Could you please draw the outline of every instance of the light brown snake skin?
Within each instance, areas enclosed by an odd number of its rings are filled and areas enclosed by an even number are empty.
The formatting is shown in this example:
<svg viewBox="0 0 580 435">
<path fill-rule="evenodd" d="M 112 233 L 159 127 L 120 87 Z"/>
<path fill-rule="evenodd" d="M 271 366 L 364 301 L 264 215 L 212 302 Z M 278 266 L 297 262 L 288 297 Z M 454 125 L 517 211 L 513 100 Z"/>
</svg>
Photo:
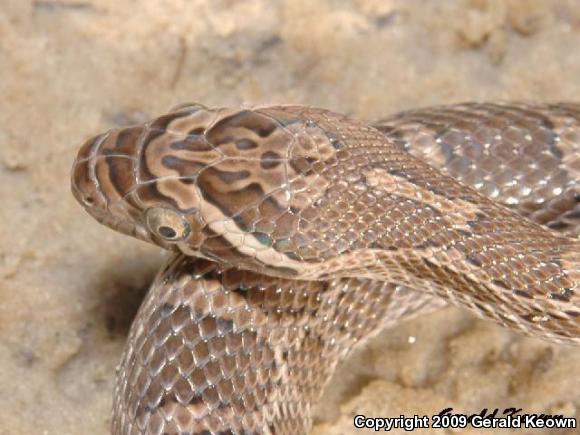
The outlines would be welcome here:
<svg viewBox="0 0 580 435">
<path fill-rule="evenodd" d="M 210 109 L 191 103 L 140 126 L 114 129 L 85 143 L 73 167 L 72 192 L 92 216 L 109 227 L 176 252 L 159 273 L 132 326 L 118 374 L 112 430 L 116 434 L 303 434 L 311 426 L 311 410 L 336 366 L 355 344 L 387 325 L 451 301 L 481 316 L 524 333 L 563 343 L 580 343 L 580 104 L 469 104 L 432 108 L 401 113 L 371 126 L 329 111 L 299 106 L 264 107 L 249 109 Z"/>
</svg>

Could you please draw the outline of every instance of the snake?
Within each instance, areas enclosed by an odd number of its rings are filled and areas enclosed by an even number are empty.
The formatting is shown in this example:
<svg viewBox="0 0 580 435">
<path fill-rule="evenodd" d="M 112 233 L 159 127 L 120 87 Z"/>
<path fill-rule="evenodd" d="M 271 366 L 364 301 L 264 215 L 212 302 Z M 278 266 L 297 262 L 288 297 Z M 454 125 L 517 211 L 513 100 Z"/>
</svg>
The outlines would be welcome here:
<svg viewBox="0 0 580 435">
<path fill-rule="evenodd" d="M 111 428 L 112 434 L 304 434 L 313 424 L 312 410 L 336 368 L 353 347 L 384 328 L 449 304 L 463 307 L 478 316 L 524 334 L 563 344 L 580 345 L 580 103 L 473 102 L 407 110 L 370 123 L 325 109 L 295 105 L 209 108 L 197 103 L 185 103 L 143 124 L 114 128 L 83 143 L 73 164 L 72 194 L 93 218 L 114 230 L 169 250 L 171 255 L 154 280 L 132 324 L 117 373 Z"/>
</svg>

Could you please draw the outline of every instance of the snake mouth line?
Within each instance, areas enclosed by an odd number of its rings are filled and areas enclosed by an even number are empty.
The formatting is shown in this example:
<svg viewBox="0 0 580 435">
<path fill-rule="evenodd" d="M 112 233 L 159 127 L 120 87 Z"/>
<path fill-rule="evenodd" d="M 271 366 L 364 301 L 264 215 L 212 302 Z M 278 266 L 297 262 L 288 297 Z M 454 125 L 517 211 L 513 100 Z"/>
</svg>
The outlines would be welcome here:
<svg viewBox="0 0 580 435">
<path fill-rule="evenodd" d="M 114 216 L 109 213 L 104 212 L 100 216 L 94 213 L 94 211 L 88 211 L 96 220 L 114 230 L 133 237 L 143 241 L 151 243 L 152 241 L 145 229 L 131 221 L 126 219 L 121 219 Z"/>
</svg>

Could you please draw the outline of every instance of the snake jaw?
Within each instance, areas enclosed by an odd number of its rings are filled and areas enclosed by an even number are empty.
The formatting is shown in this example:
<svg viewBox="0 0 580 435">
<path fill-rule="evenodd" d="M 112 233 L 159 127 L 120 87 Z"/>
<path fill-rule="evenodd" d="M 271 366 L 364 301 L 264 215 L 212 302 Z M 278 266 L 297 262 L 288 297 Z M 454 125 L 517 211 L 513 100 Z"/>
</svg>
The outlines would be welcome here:
<svg viewBox="0 0 580 435">
<path fill-rule="evenodd" d="M 99 220 L 100 223 L 114 230 L 146 242 L 153 243 L 150 235 L 144 227 L 140 225 L 137 225 L 133 222 L 129 220 L 118 219 L 110 214 L 105 214 L 101 220 Z M 94 214 L 91 215 L 95 216 Z"/>
</svg>

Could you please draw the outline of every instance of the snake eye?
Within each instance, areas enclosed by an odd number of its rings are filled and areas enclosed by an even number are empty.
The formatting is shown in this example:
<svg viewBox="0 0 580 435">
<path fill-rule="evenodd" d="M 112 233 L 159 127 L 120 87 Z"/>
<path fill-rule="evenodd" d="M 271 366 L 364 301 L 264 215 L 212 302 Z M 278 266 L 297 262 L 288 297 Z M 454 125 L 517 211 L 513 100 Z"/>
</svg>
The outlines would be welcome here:
<svg viewBox="0 0 580 435">
<path fill-rule="evenodd" d="M 146 222 L 147 226 L 152 233 L 163 240 L 173 242 L 182 240 L 188 236 L 190 232 L 190 226 L 183 216 L 179 213 L 170 209 L 159 207 L 155 207 L 147 210 L 146 213 Z"/>
</svg>

